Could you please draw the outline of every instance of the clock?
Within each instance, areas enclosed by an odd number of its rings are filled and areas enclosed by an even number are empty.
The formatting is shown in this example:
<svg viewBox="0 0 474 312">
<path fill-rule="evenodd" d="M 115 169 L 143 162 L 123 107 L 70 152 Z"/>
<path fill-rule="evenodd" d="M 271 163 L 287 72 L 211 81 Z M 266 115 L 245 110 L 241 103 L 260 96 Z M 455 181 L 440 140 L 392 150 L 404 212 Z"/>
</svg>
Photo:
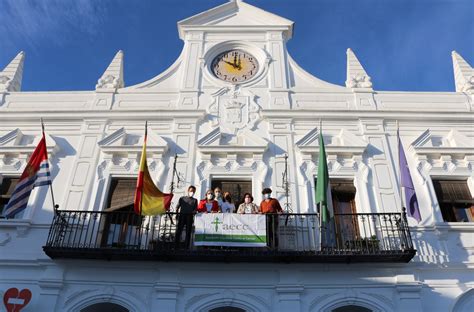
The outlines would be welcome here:
<svg viewBox="0 0 474 312">
<path fill-rule="evenodd" d="M 250 79 L 255 76 L 259 69 L 257 59 L 252 55 L 246 51 L 234 49 L 221 53 L 214 58 L 211 65 L 212 71 L 216 77 L 224 81 L 236 84 L 248 81 Z"/>
</svg>

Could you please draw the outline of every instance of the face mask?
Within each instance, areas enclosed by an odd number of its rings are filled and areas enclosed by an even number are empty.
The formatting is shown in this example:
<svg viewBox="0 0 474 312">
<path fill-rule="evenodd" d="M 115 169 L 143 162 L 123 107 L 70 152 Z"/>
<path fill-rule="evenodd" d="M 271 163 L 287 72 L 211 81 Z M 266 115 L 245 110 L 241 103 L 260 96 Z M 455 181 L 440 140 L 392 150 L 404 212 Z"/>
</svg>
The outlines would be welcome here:
<svg viewBox="0 0 474 312">
<path fill-rule="evenodd" d="M 207 194 L 207 199 L 212 200 L 213 199 L 213 195 L 211 194 Z"/>
<path fill-rule="evenodd" d="M 218 199 L 219 198 L 221 197 L 221 193 L 220 192 L 216 192 L 215 195 Z"/>
<path fill-rule="evenodd" d="M 191 197 L 195 196 L 194 195 L 194 192 L 188 192 L 188 196 Z"/>
<path fill-rule="evenodd" d="M 267 199 L 269 199 L 271 196 L 271 194 L 264 194 L 264 198 Z"/>
<path fill-rule="evenodd" d="M 250 198 L 245 198 L 245 203 L 248 204 L 251 202 Z"/>
</svg>

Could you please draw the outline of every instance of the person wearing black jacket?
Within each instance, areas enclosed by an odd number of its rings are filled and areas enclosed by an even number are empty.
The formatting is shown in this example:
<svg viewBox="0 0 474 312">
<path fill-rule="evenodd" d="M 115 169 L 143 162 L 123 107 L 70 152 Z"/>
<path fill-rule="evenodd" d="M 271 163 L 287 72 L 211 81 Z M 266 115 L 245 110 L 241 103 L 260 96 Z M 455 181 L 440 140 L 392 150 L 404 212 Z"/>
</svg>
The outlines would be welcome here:
<svg viewBox="0 0 474 312">
<path fill-rule="evenodd" d="M 186 233 L 185 244 L 186 248 L 190 248 L 192 229 L 194 218 L 194 214 L 196 213 L 198 205 L 198 200 L 193 197 L 196 190 L 195 186 L 192 185 L 188 187 L 188 195 L 180 198 L 176 207 L 176 211 L 178 215 L 178 222 L 177 229 L 175 235 L 175 245 L 178 246 L 181 238 L 182 231 L 186 226 Z"/>
</svg>

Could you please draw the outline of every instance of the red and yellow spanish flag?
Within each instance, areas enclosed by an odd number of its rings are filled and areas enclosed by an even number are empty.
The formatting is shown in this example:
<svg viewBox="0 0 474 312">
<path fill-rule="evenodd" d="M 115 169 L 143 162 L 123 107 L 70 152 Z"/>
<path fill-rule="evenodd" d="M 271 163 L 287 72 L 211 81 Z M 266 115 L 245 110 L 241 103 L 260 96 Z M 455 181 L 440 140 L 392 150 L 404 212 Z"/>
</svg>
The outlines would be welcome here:
<svg viewBox="0 0 474 312">
<path fill-rule="evenodd" d="M 153 215 L 151 216 L 162 214 L 169 210 L 173 194 L 166 194 L 161 192 L 154 183 L 148 171 L 146 152 L 147 130 L 145 130 L 145 134 L 137 182 L 134 203 L 134 209 L 137 214 L 142 215 Z"/>
</svg>

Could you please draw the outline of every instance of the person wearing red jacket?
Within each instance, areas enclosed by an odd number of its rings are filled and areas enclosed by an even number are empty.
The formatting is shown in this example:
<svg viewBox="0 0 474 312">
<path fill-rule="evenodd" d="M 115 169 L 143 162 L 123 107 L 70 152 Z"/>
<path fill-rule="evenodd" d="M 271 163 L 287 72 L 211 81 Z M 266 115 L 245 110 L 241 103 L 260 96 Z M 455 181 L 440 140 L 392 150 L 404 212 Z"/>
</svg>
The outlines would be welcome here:
<svg viewBox="0 0 474 312">
<path fill-rule="evenodd" d="M 266 218 L 267 238 L 268 246 L 274 249 L 278 249 L 279 236 L 279 218 L 278 214 L 281 214 L 283 211 L 277 199 L 271 197 L 272 190 L 269 188 L 263 188 L 262 194 L 264 198 L 260 205 L 260 210 L 262 214 L 266 214 Z"/>
<path fill-rule="evenodd" d="M 218 203 L 214 198 L 214 194 L 211 189 L 206 192 L 206 198 L 203 199 L 199 202 L 197 210 L 198 213 L 215 213 L 220 212 L 220 209 Z"/>
</svg>

